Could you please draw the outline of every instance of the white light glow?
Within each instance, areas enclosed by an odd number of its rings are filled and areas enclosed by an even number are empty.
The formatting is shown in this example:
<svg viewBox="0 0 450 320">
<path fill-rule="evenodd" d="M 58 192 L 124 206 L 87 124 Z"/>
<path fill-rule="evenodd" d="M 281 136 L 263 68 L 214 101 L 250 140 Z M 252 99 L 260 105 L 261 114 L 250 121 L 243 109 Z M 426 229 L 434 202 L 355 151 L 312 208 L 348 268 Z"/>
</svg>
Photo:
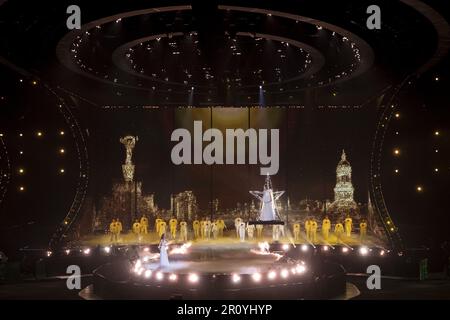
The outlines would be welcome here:
<svg viewBox="0 0 450 320">
<path fill-rule="evenodd" d="M 299 273 L 304 273 L 306 271 L 306 267 L 303 265 L 297 265 L 296 268 L 296 272 Z"/>
<path fill-rule="evenodd" d="M 241 279 L 240 275 L 236 274 L 234 274 L 233 273 L 232 278 L 233 283 L 237 283 L 241 281 Z"/>
<path fill-rule="evenodd" d="M 87 248 L 83 250 L 83 252 L 85 255 L 89 255 L 91 251 L 91 249 L 89 248 Z"/>
<path fill-rule="evenodd" d="M 193 273 L 191 274 L 189 274 L 188 278 L 189 282 L 193 283 L 197 283 L 199 280 L 199 276 L 197 274 Z"/>
<path fill-rule="evenodd" d="M 328 251 L 329 249 L 329 247 L 327 246 L 323 246 L 323 251 Z"/>
<path fill-rule="evenodd" d="M 111 250 L 111 247 L 107 246 L 108 247 L 104 247 L 104 251 L 109 254 Z"/>
<path fill-rule="evenodd" d="M 360 254 L 363 255 L 367 255 L 369 253 L 369 249 L 366 247 L 361 247 L 359 250 Z"/>
<path fill-rule="evenodd" d="M 170 274 L 169 279 L 171 281 L 176 281 L 177 279 L 177 275 L 175 274 Z"/>
<path fill-rule="evenodd" d="M 346 247 L 343 247 L 342 250 L 343 253 L 346 253 L 350 250 Z"/>
<path fill-rule="evenodd" d="M 252 275 L 252 279 L 256 282 L 259 282 L 260 281 L 262 277 L 260 273 L 255 273 Z"/>
<path fill-rule="evenodd" d="M 281 272 L 281 274 L 280 272 L 282 278 L 287 278 L 289 275 L 289 273 L 287 269 L 283 269 Z"/>
<path fill-rule="evenodd" d="M 308 245 L 304 244 L 301 246 L 301 250 L 305 252 L 308 251 Z"/>
<path fill-rule="evenodd" d="M 164 278 L 164 274 L 161 272 L 157 272 L 156 275 L 156 279 L 158 280 L 162 280 Z"/>
<path fill-rule="evenodd" d="M 276 278 L 277 274 L 275 271 L 271 271 L 268 273 L 268 277 L 270 280 L 274 280 Z"/>
<path fill-rule="evenodd" d="M 284 251 L 288 251 L 290 247 L 289 244 L 283 244 L 282 248 Z"/>
<path fill-rule="evenodd" d="M 152 271 L 150 270 L 146 270 L 144 275 L 146 279 L 147 278 L 150 278 L 152 274 Z"/>
<path fill-rule="evenodd" d="M 186 254 L 188 253 L 188 249 L 191 247 L 192 243 L 193 242 L 189 242 L 184 244 L 180 247 L 175 248 L 170 251 L 170 254 Z"/>
</svg>

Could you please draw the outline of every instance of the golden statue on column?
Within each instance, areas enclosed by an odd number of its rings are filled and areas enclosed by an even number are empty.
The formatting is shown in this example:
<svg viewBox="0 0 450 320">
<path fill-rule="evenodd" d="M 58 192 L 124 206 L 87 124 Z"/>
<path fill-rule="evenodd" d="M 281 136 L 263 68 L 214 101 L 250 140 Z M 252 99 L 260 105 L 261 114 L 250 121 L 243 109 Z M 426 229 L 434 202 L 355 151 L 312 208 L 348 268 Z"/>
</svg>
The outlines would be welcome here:
<svg viewBox="0 0 450 320">
<path fill-rule="evenodd" d="M 133 163 L 132 162 L 132 158 L 133 150 L 138 140 L 138 137 L 132 136 L 126 136 L 122 138 L 120 138 L 120 144 L 121 142 L 124 146 L 126 150 L 126 156 L 125 163 L 122 165 L 123 175 L 126 182 L 132 182 L 134 177 L 134 173 L 135 167 Z"/>
</svg>

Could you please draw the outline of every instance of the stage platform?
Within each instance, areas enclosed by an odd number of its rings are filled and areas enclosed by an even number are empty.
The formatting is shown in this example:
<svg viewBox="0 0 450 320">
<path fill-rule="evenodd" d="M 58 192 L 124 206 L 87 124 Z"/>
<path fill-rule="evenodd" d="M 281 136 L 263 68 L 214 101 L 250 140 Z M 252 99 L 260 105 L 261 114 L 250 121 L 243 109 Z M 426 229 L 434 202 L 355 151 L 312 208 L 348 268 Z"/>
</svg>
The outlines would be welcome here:
<svg viewBox="0 0 450 320">
<path fill-rule="evenodd" d="M 159 255 L 156 248 L 152 247 L 140 251 L 139 257 L 130 261 L 124 261 L 105 264 L 94 271 L 94 293 L 104 299 L 294 299 L 316 299 L 332 298 L 345 292 L 345 273 L 343 268 L 337 264 L 316 260 L 293 259 L 283 252 L 262 250 L 258 245 L 249 243 L 210 244 L 195 243 L 182 253 L 169 253 L 170 265 L 162 267 L 159 263 Z"/>
<path fill-rule="evenodd" d="M 328 241 L 324 240 L 321 234 L 317 234 L 317 241 L 313 242 L 307 240 L 306 234 L 302 233 L 299 240 L 295 241 L 293 236 L 288 232 L 285 237 L 280 237 L 279 242 L 298 245 L 306 244 L 315 245 L 340 245 L 353 247 L 362 245 L 370 247 L 377 247 L 384 248 L 388 246 L 380 239 L 368 234 L 363 242 L 358 235 L 353 233 L 350 237 L 343 236 L 339 242 L 334 234 L 330 234 Z M 118 242 L 112 242 L 110 234 L 94 234 L 82 236 L 79 240 L 73 240 L 69 242 L 69 246 L 105 246 L 113 244 L 118 245 L 135 245 L 158 244 L 160 239 L 158 235 L 154 232 L 142 235 L 140 241 L 135 234 L 129 233 L 122 233 L 119 237 Z M 224 232 L 224 236 L 216 239 L 194 239 L 192 234 L 188 236 L 188 241 L 195 243 L 218 244 L 236 244 L 240 243 L 234 230 L 228 230 Z M 268 231 L 261 238 L 255 237 L 251 239 L 246 238 L 245 241 L 251 243 L 266 242 L 270 243 L 274 242 Z M 173 243 L 182 243 L 178 237 L 173 240 L 169 235 L 169 240 Z"/>
</svg>

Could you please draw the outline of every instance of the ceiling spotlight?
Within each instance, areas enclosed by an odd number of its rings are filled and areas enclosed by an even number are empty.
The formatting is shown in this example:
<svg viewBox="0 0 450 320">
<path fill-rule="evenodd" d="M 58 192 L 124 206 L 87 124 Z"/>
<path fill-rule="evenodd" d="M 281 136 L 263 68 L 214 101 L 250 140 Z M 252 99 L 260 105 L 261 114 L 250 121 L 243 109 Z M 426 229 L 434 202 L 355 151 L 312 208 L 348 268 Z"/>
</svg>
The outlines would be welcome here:
<svg viewBox="0 0 450 320">
<path fill-rule="evenodd" d="M 398 114 L 397 112 L 395 115 L 396 118 L 399 118 L 400 116 L 399 112 Z"/>
<path fill-rule="evenodd" d="M 258 273 L 254 273 L 252 276 L 252 278 L 255 282 L 259 282 L 260 281 L 262 277 L 260 273 L 256 272 Z"/>
<path fill-rule="evenodd" d="M 20 186 L 19 189 L 20 191 L 24 191 L 26 189 L 22 186 Z"/>
<path fill-rule="evenodd" d="M 199 280 L 199 276 L 197 274 L 193 273 L 189 274 L 188 278 L 189 282 L 193 283 L 197 283 Z"/>
<path fill-rule="evenodd" d="M 437 137 L 440 133 L 439 131 L 435 131 L 434 133 Z"/>
<path fill-rule="evenodd" d="M 46 253 L 47 257 L 50 257 L 52 255 L 52 251 L 47 251 Z"/>
<path fill-rule="evenodd" d="M 69 255 L 71 251 L 69 250 L 71 249 L 66 249 L 65 251 L 66 255 Z"/>
<path fill-rule="evenodd" d="M 418 192 L 422 192 L 423 190 L 422 186 L 417 186 L 416 189 Z"/>
<path fill-rule="evenodd" d="M 22 168 L 20 168 L 19 171 L 20 174 L 23 174 L 24 173 L 24 169 Z"/>
<path fill-rule="evenodd" d="M 62 174 L 66 171 L 64 169 L 60 169 L 60 173 Z"/>
<path fill-rule="evenodd" d="M 64 135 L 66 133 L 64 131 L 60 131 L 60 135 Z"/>
<path fill-rule="evenodd" d="M 399 169 L 395 169 L 394 171 L 395 173 L 399 173 Z"/>
<path fill-rule="evenodd" d="M 343 247 L 342 250 L 343 253 L 346 253 L 350 250 L 346 247 Z"/>
<path fill-rule="evenodd" d="M 400 150 L 398 149 L 394 149 L 394 155 L 399 155 L 400 154 Z"/>
<path fill-rule="evenodd" d="M 42 132 L 38 131 L 37 134 L 38 137 L 41 137 L 42 136 Z"/>
<path fill-rule="evenodd" d="M 301 246 L 301 250 L 304 252 L 308 251 L 308 245 L 304 244 Z"/>
<path fill-rule="evenodd" d="M 232 278 L 233 283 L 237 283 L 241 281 L 241 279 L 240 275 L 236 274 L 234 274 L 233 273 Z"/>
<path fill-rule="evenodd" d="M 434 169 L 435 172 L 439 172 L 439 169 L 437 168 Z"/>
<path fill-rule="evenodd" d="M 329 251 L 329 247 L 326 245 L 322 247 L 323 251 Z"/>
<path fill-rule="evenodd" d="M 262 89 L 262 85 L 261 86 L 260 84 L 259 89 Z"/>
<path fill-rule="evenodd" d="M 440 80 L 440 79 L 437 75 L 434 79 L 436 82 Z"/>
<path fill-rule="evenodd" d="M 60 149 L 60 153 L 63 154 L 65 153 L 65 149 Z"/>
</svg>

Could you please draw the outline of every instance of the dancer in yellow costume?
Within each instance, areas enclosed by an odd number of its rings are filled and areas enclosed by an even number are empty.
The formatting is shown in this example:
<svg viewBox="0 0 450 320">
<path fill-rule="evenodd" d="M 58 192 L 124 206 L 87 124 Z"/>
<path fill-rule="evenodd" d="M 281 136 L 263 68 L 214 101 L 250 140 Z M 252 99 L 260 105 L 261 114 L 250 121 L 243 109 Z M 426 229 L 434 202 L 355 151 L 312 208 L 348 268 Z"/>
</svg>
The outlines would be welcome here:
<svg viewBox="0 0 450 320">
<path fill-rule="evenodd" d="M 111 224 L 110 222 L 109 231 L 111 235 L 110 240 L 113 243 L 117 242 L 117 233 L 116 228 L 117 230 L 116 220 L 114 219 L 113 218 Z"/>
<path fill-rule="evenodd" d="M 140 236 L 141 232 L 141 225 L 138 221 L 137 219 L 136 219 L 132 226 L 132 231 L 134 235 L 135 235 L 137 240 L 139 241 L 141 240 Z"/>
<path fill-rule="evenodd" d="M 216 222 L 219 232 L 219 236 L 222 237 L 223 237 L 223 232 L 226 227 L 225 223 L 223 219 L 218 219 Z"/>
<path fill-rule="evenodd" d="M 198 220 L 194 220 L 193 223 L 194 239 L 198 239 L 200 236 L 200 222 Z"/>
<path fill-rule="evenodd" d="M 307 241 L 311 241 L 311 221 L 308 217 L 308 219 L 306 219 L 304 225 L 305 223 L 305 229 Z"/>
<path fill-rule="evenodd" d="M 180 240 L 184 242 L 187 242 L 187 223 L 185 221 L 181 221 L 183 222 L 180 222 Z"/>
<path fill-rule="evenodd" d="M 317 241 L 317 231 L 318 225 L 316 221 L 315 220 L 311 220 L 310 226 L 311 230 L 310 232 L 311 236 L 311 241 L 314 243 L 318 242 Z"/>
<path fill-rule="evenodd" d="M 141 232 L 141 234 L 147 234 L 148 232 L 148 223 L 149 225 L 148 218 L 144 215 L 143 215 L 140 220 Z"/>
<path fill-rule="evenodd" d="M 346 236 L 349 237 L 351 236 L 352 226 L 352 218 L 351 220 L 350 216 L 346 216 L 348 217 L 344 220 L 345 230 Z"/>
<path fill-rule="evenodd" d="M 337 243 L 340 243 L 341 241 L 342 235 L 344 231 L 344 227 L 343 227 L 342 223 L 337 223 L 335 226 L 334 232 L 336 236 L 337 240 Z"/>
<path fill-rule="evenodd" d="M 158 236 L 161 237 L 162 235 L 166 233 L 166 222 L 161 220 L 158 225 Z"/>
<path fill-rule="evenodd" d="M 262 237 L 263 230 L 263 226 L 262 224 L 258 224 L 256 225 L 257 237 L 260 238 Z"/>
<path fill-rule="evenodd" d="M 295 241 L 299 241 L 300 239 L 300 232 L 301 226 L 300 228 L 300 223 L 294 223 L 293 225 L 293 229 L 294 239 Z"/>
<path fill-rule="evenodd" d="M 155 221 L 155 231 L 159 236 L 159 227 L 160 223 L 162 220 L 163 219 L 157 218 Z"/>
<path fill-rule="evenodd" d="M 367 232 L 367 223 L 363 220 L 362 222 L 361 220 L 360 227 L 360 237 L 361 241 L 365 240 Z"/>
<path fill-rule="evenodd" d="M 325 217 L 323 220 L 322 225 L 322 234 L 325 241 L 328 241 L 329 237 L 329 232 L 331 228 L 331 221 L 327 218 L 329 217 Z"/>
<path fill-rule="evenodd" d="M 178 222 L 177 219 L 173 218 L 169 220 L 169 226 L 170 232 L 172 236 L 172 239 L 176 239 L 177 227 Z"/>
<path fill-rule="evenodd" d="M 201 220 L 200 223 L 200 237 L 202 240 L 205 239 L 206 233 L 206 220 Z"/>
<path fill-rule="evenodd" d="M 119 240 L 120 235 L 123 229 L 121 221 L 118 219 L 116 219 L 116 226 L 117 240 Z"/>
</svg>

